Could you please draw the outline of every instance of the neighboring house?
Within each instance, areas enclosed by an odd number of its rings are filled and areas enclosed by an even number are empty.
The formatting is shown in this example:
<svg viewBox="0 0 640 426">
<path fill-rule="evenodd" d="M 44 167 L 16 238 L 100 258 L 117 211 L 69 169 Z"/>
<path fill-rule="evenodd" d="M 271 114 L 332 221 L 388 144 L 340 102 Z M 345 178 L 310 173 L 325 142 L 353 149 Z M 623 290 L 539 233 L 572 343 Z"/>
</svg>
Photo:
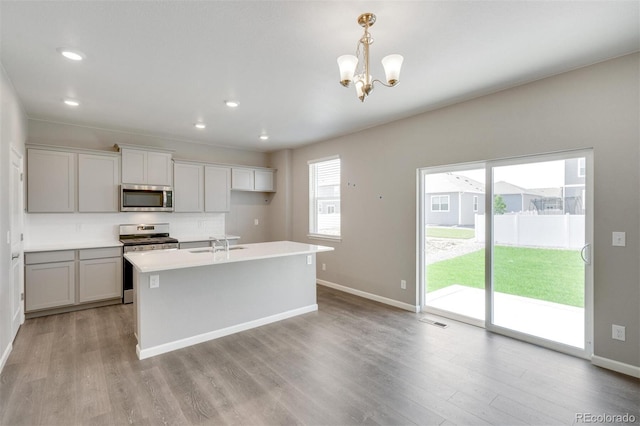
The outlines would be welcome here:
<svg viewBox="0 0 640 426">
<path fill-rule="evenodd" d="M 584 157 L 565 160 L 565 180 L 564 195 L 565 205 L 564 207 L 565 213 L 574 214 L 584 214 L 586 196 L 585 192 L 586 184 L 586 162 Z"/>
<path fill-rule="evenodd" d="M 474 226 L 476 214 L 485 214 L 484 184 L 464 176 L 451 173 L 439 173 L 426 176 L 425 188 L 427 197 L 426 216 L 428 225 L 455 226 Z"/>
<path fill-rule="evenodd" d="M 494 184 L 494 194 L 501 196 L 506 206 L 505 213 L 513 213 L 529 211 L 538 211 L 539 214 L 544 211 L 547 215 L 552 211 L 555 213 L 562 213 L 562 199 L 556 194 L 550 197 L 549 190 L 527 189 L 521 187 L 504 181 L 499 181 Z"/>
</svg>

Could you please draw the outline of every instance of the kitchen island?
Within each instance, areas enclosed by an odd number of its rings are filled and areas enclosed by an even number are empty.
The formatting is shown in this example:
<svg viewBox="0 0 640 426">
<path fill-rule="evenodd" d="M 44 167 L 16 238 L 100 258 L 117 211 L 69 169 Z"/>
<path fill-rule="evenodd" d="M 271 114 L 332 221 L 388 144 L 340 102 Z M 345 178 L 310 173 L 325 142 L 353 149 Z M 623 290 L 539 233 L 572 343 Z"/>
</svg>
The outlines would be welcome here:
<svg viewBox="0 0 640 426">
<path fill-rule="evenodd" d="M 334 250 L 330 247 L 284 241 L 266 243 L 246 244 L 218 251 L 208 248 L 176 250 L 164 250 L 128 253 L 124 256 L 134 266 L 134 327 L 138 342 L 136 350 L 139 359 L 143 359 L 238 332 L 317 310 L 316 295 L 316 253 Z"/>
</svg>

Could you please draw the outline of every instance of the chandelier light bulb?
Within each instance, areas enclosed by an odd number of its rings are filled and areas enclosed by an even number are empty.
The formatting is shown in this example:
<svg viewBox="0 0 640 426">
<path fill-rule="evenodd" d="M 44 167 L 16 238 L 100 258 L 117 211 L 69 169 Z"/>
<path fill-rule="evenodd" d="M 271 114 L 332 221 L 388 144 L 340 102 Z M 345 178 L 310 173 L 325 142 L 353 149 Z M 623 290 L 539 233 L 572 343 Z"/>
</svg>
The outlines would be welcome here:
<svg viewBox="0 0 640 426">
<path fill-rule="evenodd" d="M 400 72 L 403 60 L 403 56 L 396 54 L 392 54 L 384 57 L 381 61 L 385 71 L 386 79 L 387 83 L 392 86 L 396 84 L 399 80 Z"/>
<path fill-rule="evenodd" d="M 343 86 L 347 87 L 353 79 L 354 75 L 358 62 L 358 58 L 353 55 L 343 55 L 339 57 L 338 56 L 337 61 L 339 66 L 340 74 L 340 81 Z"/>
</svg>

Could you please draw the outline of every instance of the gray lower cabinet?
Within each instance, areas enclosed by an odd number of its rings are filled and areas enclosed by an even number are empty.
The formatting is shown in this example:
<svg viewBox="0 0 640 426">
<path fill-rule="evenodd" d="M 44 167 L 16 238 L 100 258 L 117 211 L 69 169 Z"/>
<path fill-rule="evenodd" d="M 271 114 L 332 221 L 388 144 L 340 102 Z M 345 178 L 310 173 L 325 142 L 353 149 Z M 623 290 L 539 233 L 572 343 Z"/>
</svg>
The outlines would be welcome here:
<svg viewBox="0 0 640 426">
<path fill-rule="evenodd" d="M 120 247 L 38 252 L 30 252 L 25 254 L 25 313 L 35 313 L 40 314 L 49 310 L 57 312 L 82 308 L 85 304 L 96 303 L 119 303 L 122 296 L 122 252 Z"/>
<path fill-rule="evenodd" d="M 93 302 L 108 299 L 122 297 L 122 258 L 119 248 L 109 248 L 107 249 L 95 249 L 79 250 L 79 270 L 78 303 Z"/>
<path fill-rule="evenodd" d="M 65 262 L 58 262 L 38 264 L 30 264 L 25 266 L 25 312 L 33 311 L 51 308 L 55 308 L 74 304 L 75 300 L 75 261 L 69 261 Z"/>
</svg>

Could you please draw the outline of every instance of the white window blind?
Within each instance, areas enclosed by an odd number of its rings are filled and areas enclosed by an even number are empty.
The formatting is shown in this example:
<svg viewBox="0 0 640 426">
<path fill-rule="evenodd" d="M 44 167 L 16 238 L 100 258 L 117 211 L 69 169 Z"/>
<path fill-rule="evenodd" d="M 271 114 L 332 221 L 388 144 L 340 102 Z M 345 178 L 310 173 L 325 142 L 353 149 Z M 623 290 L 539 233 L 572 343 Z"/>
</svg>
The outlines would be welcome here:
<svg viewBox="0 0 640 426">
<path fill-rule="evenodd" d="M 317 160 L 309 162 L 309 181 L 310 185 L 309 192 L 309 232 L 310 236 L 314 236 L 330 238 L 340 238 L 341 233 L 340 229 L 340 171 L 341 167 L 340 158 L 332 157 L 332 158 Z"/>
</svg>

